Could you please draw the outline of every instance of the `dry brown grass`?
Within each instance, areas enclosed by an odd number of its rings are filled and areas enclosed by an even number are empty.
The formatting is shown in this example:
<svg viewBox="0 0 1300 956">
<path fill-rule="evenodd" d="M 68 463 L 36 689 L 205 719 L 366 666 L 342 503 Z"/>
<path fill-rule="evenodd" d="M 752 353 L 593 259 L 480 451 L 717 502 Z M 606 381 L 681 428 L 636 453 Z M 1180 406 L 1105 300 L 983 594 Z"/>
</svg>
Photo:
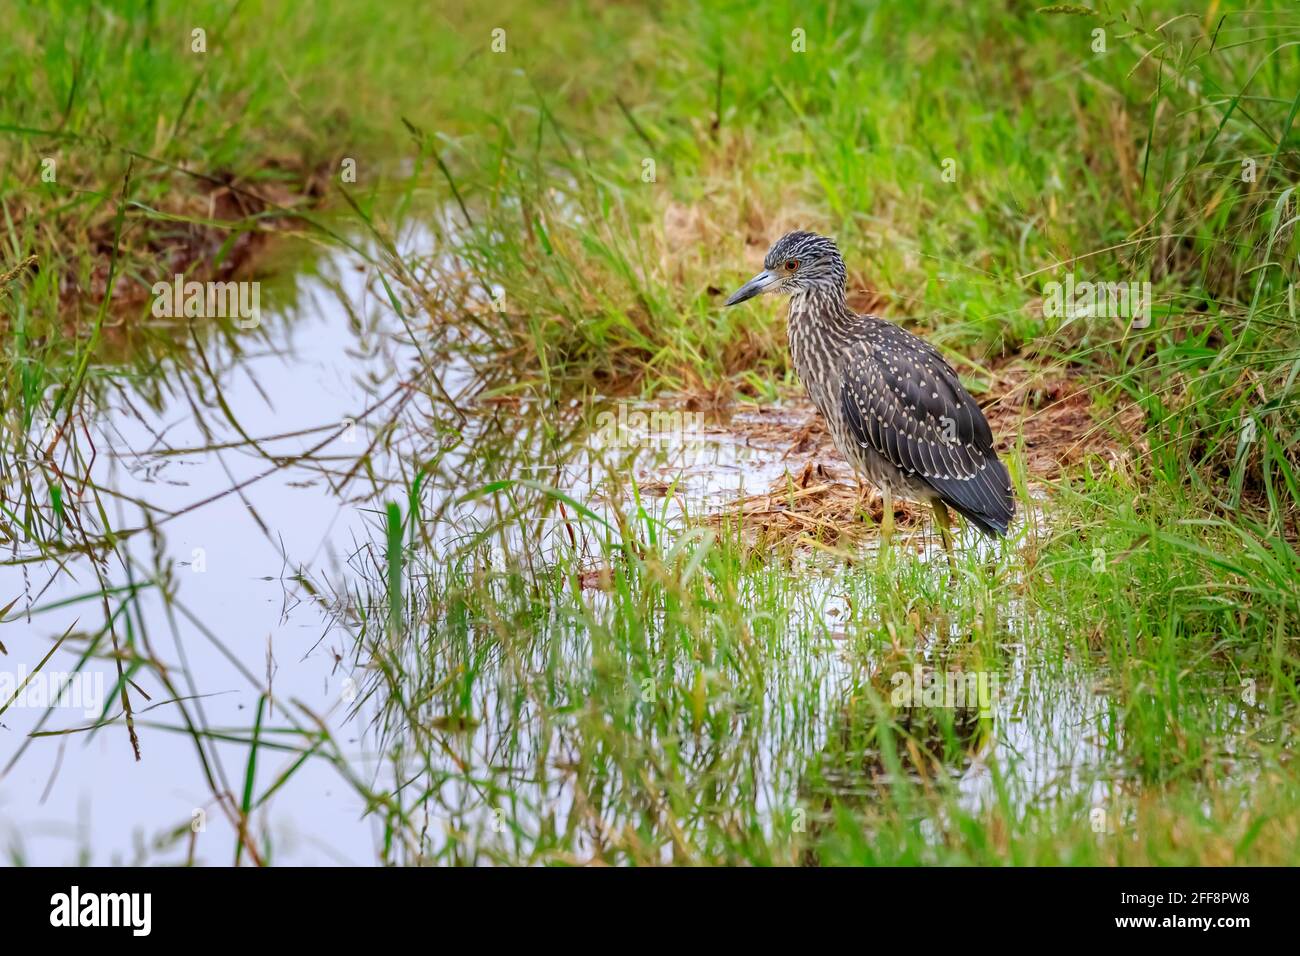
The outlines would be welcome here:
<svg viewBox="0 0 1300 956">
<path fill-rule="evenodd" d="M 781 407 L 736 420 L 732 427 L 750 444 L 782 447 L 791 467 L 765 491 L 736 501 L 710 517 L 713 523 L 739 524 L 763 543 L 787 542 L 824 544 L 852 543 L 871 535 L 883 516 L 883 499 L 875 489 L 860 486 L 847 463 L 836 449 L 820 415 L 807 399 L 802 397 Z M 1090 381 L 1068 372 L 1042 372 L 1015 364 L 991 370 L 992 385 L 981 401 L 994 433 L 996 446 L 1004 458 L 1021 452 L 1031 487 L 1046 492 L 1051 483 L 1089 457 L 1098 456 L 1109 465 L 1130 461 L 1146 453 L 1143 434 L 1141 409 L 1132 404 L 1104 411 L 1095 406 Z M 928 520 L 927 509 L 907 501 L 895 500 L 895 525 L 901 529 L 922 527 Z"/>
</svg>

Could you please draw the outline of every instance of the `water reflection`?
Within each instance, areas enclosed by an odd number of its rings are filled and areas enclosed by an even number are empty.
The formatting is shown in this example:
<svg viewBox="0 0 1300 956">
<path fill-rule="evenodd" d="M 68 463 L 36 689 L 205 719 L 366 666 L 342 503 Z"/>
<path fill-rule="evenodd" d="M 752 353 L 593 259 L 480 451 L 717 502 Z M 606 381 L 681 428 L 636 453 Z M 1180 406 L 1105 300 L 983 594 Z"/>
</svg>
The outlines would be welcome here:
<svg viewBox="0 0 1300 956">
<path fill-rule="evenodd" d="M 754 552 L 725 528 L 691 521 L 744 494 L 764 491 L 791 466 L 782 441 L 763 442 L 717 415 L 682 416 L 677 400 L 655 406 L 502 392 L 490 340 L 472 321 L 448 322 L 446 310 L 474 308 L 474 294 L 441 272 L 429 232 L 409 230 L 391 253 L 328 255 L 271 304 L 260 329 L 156 328 L 149 373 L 128 381 L 101 380 L 51 463 L 38 422 L 25 458 L 40 471 L 41 515 L 52 487 L 84 500 L 76 524 L 44 535 L 45 548 L 15 542 L 0 567 L 3 667 L 29 674 L 60 639 L 50 667 L 95 676 L 106 689 L 97 714 L 30 703 L 0 716 L 0 835 L 14 857 L 34 862 L 331 862 L 698 861 L 725 833 L 729 851 L 763 853 L 800 807 L 810 815 L 793 860 L 823 861 L 823 837 L 837 812 L 872 821 L 909 784 L 941 781 L 969 813 L 1002 798 L 1022 807 L 1063 792 L 1101 801 L 1123 767 L 1121 728 L 1084 668 L 1043 650 L 1049 627 L 1004 597 L 1004 618 L 982 643 L 948 625 L 918 625 L 911 650 L 871 619 L 883 582 L 848 561 Z M 990 707 L 897 705 L 891 674 L 975 668 L 1000 678 Z M 135 762 L 120 699 L 124 677 L 143 760 Z M 6 508 L 23 509 L 23 482 L 5 475 Z M 946 821 L 935 816 L 919 822 L 939 842 Z M 253 789 L 242 788 L 254 752 Z"/>
</svg>

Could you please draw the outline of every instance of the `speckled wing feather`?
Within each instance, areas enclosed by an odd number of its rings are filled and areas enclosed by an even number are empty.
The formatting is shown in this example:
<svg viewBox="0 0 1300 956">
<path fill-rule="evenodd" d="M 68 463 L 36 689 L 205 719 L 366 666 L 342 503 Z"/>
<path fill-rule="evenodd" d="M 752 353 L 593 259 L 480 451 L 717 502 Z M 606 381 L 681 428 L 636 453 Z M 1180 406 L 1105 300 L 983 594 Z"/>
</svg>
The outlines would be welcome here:
<svg viewBox="0 0 1300 956">
<path fill-rule="evenodd" d="M 945 502 L 989 534 L 1005 534 L 1015 510 L 1009 474 L 995 453 L 991 431 L 982 411 L 960 383 L 958 376 L 931 345 L 891 323 L 865 316 L 861 337 L 845 349 L 840 400 L 849 436 L 864 448 L 875 451 L 911 477 L 921 479 Z"/>
</svg>

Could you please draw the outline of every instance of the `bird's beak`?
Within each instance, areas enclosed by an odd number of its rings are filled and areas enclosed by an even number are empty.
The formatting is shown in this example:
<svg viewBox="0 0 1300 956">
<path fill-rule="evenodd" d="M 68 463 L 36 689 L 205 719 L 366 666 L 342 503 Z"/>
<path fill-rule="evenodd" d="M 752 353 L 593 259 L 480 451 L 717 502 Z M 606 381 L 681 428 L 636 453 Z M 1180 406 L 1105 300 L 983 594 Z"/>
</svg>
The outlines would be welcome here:
<svg viewBox="0 0 1300 956">
<path fill-rule="evenodd" d="M 725 306 L 730 306 L 740 303 L 760 294 L 770 290 L 779 282 L 779 277 L 771 272 L 765 271 L 757 275 L 731 295 L 725 302 Z"/>
</svg>

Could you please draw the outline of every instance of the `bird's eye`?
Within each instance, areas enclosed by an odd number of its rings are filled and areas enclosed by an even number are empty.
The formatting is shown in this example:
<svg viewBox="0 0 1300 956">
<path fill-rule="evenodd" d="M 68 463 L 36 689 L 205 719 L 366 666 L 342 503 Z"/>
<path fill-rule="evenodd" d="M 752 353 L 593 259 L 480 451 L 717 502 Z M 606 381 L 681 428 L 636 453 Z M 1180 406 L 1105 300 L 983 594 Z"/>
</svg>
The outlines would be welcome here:
<svg viewBox="0 0 1300 956">
<path fill-rule="evenodd" d="M 789 271 L 794 271 L 798 269 L 799 264 L 797 260 L 793 259 L 788 259 L 784 264 L 785 269 Z"/>
</svg>

